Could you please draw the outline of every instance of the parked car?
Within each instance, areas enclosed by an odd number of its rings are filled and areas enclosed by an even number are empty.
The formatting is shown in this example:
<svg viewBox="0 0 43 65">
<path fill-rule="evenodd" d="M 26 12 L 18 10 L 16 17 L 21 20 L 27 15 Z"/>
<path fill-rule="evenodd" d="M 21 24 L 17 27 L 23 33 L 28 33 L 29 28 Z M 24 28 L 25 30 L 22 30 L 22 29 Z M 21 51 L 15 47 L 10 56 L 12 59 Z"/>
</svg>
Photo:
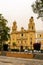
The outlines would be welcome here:
<svg viewBox="0 0 43 65">
<path fill-rule="evenodd" d="M 28 52 L 27 48 L 26 50 L 25 48 L 24 52 Z"/>
</svg>

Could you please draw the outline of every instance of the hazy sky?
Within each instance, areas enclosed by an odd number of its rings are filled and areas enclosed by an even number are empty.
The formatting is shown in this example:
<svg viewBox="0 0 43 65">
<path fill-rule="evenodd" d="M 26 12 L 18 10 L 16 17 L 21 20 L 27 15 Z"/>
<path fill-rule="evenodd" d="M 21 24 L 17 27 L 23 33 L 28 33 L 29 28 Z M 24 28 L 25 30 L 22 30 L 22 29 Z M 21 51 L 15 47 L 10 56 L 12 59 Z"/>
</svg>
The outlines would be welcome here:
<svg viewBox="0 0 43 65">
<path fill-rule="evenodd" d="M 38 16 L 37 15 L 33 13 L 31 5 L 33 5 L 31 4 L 35 2 L 35 0 L 0 0 L 0 13 L 2 13 L 4 17 L 8 20 L 8 26 L 11 28 L 14 21 L 15 20 L 16 20 L 19 31 L 21 27 L 24 27 L 24 29 L 28 29 L 29 18 L 32 16 L 33 16 L 35 20 L 34 21 L 36 25 L 36 29 L 39 30 L 43 30 L 43 22 L 39 19 L 38 21 L 36 17 Z"/>
</svg>

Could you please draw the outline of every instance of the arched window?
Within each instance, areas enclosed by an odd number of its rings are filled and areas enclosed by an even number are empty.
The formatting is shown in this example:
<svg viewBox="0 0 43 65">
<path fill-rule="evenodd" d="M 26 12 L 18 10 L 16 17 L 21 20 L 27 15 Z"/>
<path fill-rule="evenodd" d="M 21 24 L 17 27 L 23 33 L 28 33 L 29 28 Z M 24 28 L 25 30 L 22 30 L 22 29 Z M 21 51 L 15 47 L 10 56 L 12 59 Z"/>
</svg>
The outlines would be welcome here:
<svg viewBox="0 0 43 65">
<path fill-rule="evenodd" d="M 23 36 L 23 33 L 20 35 Z"/>
<path fill-rule="evenodd" d="M 33 25 L 32 28 L 33 30 Z"/>
</svg>

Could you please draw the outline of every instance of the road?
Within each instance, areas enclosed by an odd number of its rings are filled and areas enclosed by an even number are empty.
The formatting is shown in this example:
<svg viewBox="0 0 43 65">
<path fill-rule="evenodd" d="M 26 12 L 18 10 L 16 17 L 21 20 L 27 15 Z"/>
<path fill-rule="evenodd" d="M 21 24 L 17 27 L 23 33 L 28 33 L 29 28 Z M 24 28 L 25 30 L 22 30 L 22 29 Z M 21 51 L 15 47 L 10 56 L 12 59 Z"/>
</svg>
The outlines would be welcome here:
<svg viewBox="0 0 43 65">
<path fill-rule="evenodd" d="M 41 60 L 29 59 L 20 58 L 8 57 L 4 56 L 0 56 L 0 65 L 43 65 L 43 60 Z"/>
</svg>

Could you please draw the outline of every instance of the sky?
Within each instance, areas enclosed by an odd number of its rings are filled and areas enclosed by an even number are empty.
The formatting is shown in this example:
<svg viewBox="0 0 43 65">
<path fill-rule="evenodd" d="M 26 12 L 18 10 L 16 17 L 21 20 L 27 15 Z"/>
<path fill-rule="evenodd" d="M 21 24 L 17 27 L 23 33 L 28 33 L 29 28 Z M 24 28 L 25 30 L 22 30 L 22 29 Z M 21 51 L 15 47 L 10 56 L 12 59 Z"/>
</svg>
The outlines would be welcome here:
<svg viewBox="0 0 43 65">
<path fill-rule="evenodd" d="M 28 29 L 28 25 L 30 17 L 33 16 L 34 18 L 34 19 L 36 30 L 43 30 L 43 21 L 40 20 L 42 19 L 37 19 L 37 14 L 33 13 L 31 5 L 36 1 L 34 0 L 0 0 L 0 12 L 4 17 L 5 18 L 8 20 L 8 24 L 7 24 L 10 28 L 11 29 L 14 21 L 18 22 L 17 23 L 17 27 L 19 27 L 16 29 L 20 30 L 22 26 L 23 27 L 25 27 L 23 28 L 27 30 Z"/>
</svg>

